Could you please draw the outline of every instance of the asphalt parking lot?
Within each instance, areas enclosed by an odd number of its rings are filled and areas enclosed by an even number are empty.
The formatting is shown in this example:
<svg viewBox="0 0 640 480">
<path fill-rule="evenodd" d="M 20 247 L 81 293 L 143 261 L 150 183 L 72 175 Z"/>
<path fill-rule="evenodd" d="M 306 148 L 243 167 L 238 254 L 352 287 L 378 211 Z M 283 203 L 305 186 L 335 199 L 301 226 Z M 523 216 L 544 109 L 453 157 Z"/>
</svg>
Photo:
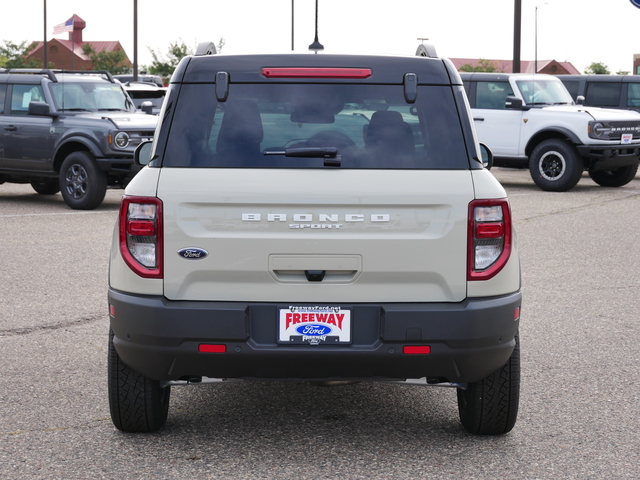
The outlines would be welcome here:
<svg viewBox="0 0 640 480">
<path fill-rule="evenodd" d="M 27 185 L 0 185 L 0 479 L 173 479 L 196 478 L 264 479 L 443 479 L 640 479 L 640 176 L 623 188 L 601 188 L 586 177 L 569 193 L 547 193 L 534 186 L 527 171 L 495 169 L 494 173 L 507 189 L 513 210 L 523 270 L 522 350 L 523 382 L 520 414 L 514 431 L 502 437 L 477 437 L 467 434 L 459 424 L 454 390 L 363 383 L 330 388 L 294 383 L 241 383 L 173 388 L 168 424 L 158 433 L 143 435 L 122 434 L 110 422 L 106 388 L 106 365 L 108 322 L 106 296 L 110 240 L 122 190 L 110 190 L 102 207 L 90 212 L 71 211 L 59 196 L 39 196 Z"/>
</svg>

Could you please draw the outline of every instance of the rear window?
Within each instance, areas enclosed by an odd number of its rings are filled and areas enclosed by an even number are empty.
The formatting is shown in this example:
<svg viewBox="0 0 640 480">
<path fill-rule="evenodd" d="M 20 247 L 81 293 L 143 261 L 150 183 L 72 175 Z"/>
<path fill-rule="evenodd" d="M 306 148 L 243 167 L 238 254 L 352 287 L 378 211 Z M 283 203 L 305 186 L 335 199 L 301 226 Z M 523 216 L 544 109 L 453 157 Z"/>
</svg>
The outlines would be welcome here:
<svg viewBox="0 0 640 480">
<path fill-rule="evenodd" d="M 376 85 L 304 84 L 231 84 L 227 101 L 217 103 L 214 84 L 186 84 L 182 86 L 164 156 L 163 166 L 176 167 L 283 168 L 324 168 L 324 158 L 308 158 L 292 155 L 293 149 L 334 147 L 338 149 L 342 168 L 386 169 L 395 168 L 420 169 L 461 169 L 470 168 L 451 86 L 420 86 L 415 104 L 406 104 L 403 86 Z"/>
</svg>

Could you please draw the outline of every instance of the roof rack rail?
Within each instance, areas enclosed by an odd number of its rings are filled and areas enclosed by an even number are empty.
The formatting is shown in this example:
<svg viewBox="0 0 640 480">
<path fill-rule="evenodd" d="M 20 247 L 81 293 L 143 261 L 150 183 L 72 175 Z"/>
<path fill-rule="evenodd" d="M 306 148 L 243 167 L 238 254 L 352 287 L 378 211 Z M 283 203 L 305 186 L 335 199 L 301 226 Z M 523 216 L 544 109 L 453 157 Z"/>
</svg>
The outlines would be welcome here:
<svg viewBox="0 0 640 480">
<path fill-rule="evenodd" d="M 212 55 L 217 54 L 217 51 L 214 43 L 212 42 L 203 42 L 199 43 L 194 56 Z"/>
<path fill-rule="evenodd" d="M 416 54 L 416 56 L 420 56 L 432 58 L 438 58 L 436 51 L 434 46 L 430 44 L 420 44 L 417 49 Z"/>
<path fill-rule="evenodd" d="M 54 69 L 53 72 L 57 73 L 61 73 L 68 74 L 66 73 L 77 74 L 99 74 L 104 76 L 112 83 L 116 83 L 111 73 L 105 70 L 70 70 Z"/>
<path fill-rule="evenodd" d="M 5 69 L 0 69 L 0 73 L 12 73 L 27 74 L 31 74 L 46 75 L 52 82 L 57 82 L 55 75 L 52 70 L 48 69 L 26 68 L 3 68 Z"/>
</svg>

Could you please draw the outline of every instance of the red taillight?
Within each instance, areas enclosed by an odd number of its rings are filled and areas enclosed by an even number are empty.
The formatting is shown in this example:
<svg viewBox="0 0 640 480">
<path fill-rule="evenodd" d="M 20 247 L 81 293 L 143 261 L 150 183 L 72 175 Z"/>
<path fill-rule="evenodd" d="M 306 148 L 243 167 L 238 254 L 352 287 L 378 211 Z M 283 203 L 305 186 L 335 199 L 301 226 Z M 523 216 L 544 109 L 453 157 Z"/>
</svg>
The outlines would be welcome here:
<svg viewBox="0 0 640 480">
<path fill-rule="evenodd" d="M 430 354 L 431 352 L 431 347 L 429 346 L 404 346 L 403 349 L 403 353 L 406 354 Z"/>
<path fill-rule="evenodd" d="M 292 68 L 262 68 L 262 74 L 268 78 L 325 78 L 348 79 L 364 79 L 370 77 L 372 73 L 371 69 L 361 68 Z"/>
<path fill-rule="evenodd" d="M 144 278 L 163 278 L 162 256 L 163 244 L 162 202 L 154 197 L 126 197 L 122 200 L 119 217 L 119 234 L 120 252 L 126 264 L 138 275 Z"/>
<path fill-rule="evenodd" d="M 127 232 L 129 235 L 140 236 L 155 236 L 155 222 L 151 221 L 128 221 L 126 225 L 127 225 Z"/>
<path fill-rule="evenodd" d="M 506 264 L 510 256 L 512 245 L 512 229 L 510 209 L 508 199 L 498 199 L 496 200 L 476 200 L 469 203 L 468 232 L 468 272 L 467 279 L 471 281 L 486 280 L 494 277 Z"/>
<path fill-rule="evenodd" d="M 225 353 L 226 351 L 226 345 L 222 344 L 200 344 L 198 347 L 198 351 L 202 353 Z"/>
</svg>

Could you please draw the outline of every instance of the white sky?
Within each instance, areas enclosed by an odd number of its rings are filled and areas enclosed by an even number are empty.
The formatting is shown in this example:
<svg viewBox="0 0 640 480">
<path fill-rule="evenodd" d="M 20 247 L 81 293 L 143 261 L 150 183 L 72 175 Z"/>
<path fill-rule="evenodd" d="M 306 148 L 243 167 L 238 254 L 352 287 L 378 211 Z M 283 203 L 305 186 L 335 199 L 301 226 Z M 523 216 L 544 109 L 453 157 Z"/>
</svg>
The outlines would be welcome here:
<svg viewBox="0 0 640 480">
<path fill-rule="evenodd" d="M 419 43 L 417 37 L 427 37 L 442 57 L 513 59 L 514 0 L 319 0 L 319 41 L 324 45 L 326 53 L 384 53 L 413 55 Z M 138 0 L 138 61 L 141 66 L 152 62 L 148 46 L 165 55 L 170 42 L 181 39 L 189 46 L 195 46 L 197 42 L 227 40 L 222 53 L 261 53 L 291 51 L 291 0 Z M 627 0 L 522 0 L 521 60 L 534 60 L 535 44 L 535 7 L 538 6 L 538 60 L 570 61 L 581 73 L 591 62 L 603 62 L 614 73 L 620 70 L 632 71 L 634 53 L 640 53 L 640 10 Z M 54 26 L 76 14 L 87 22 L 82 36 L 85 41 L 119 40 L 133 62 L 133 0 L 47 0 L 47 31 L 49 40 Z M 1 0 L 0 40 L 20 41 L 43 40 L 44 0 Z M 296 52 L 306 52 L 314 39 L 315 0 L 295 0 L 295 31 L 294 44 Z M 56 38 L 68 38 L 66 32 Z"/>
</svg>

